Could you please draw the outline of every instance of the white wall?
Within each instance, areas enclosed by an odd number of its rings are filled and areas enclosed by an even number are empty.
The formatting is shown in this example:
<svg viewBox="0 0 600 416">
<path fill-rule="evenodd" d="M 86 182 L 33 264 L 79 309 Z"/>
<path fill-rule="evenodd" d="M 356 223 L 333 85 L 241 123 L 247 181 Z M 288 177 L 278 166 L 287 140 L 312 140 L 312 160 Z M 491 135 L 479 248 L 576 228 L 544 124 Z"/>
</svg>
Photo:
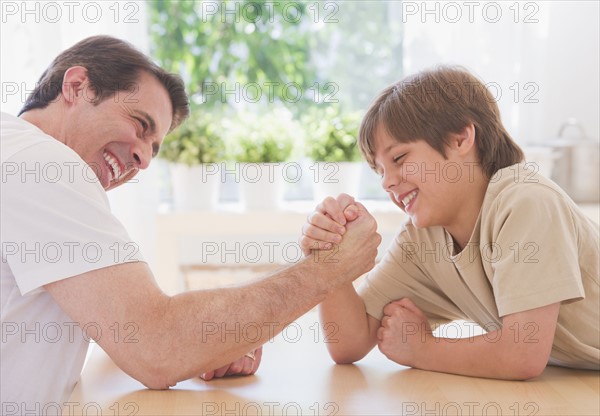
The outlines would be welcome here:
<svg viewBox="0 0 600 416">
<path fill-rule="evenodd" d="M 442 63 L 463 65 L 477 74 L 484 82 L 492 84 L 498 92 L 498 102 L 506 127 L 520 144 L 539 143 L 555 136 L 561 124 L 572 116 L 580 121 L 589 136 L 598 139 L 600 135 L 599 114 L 599 50 L 599 1 L 505 2 L 406 2 L 402 5 L 405 39 L 405 73 L 407 74 Z"/>
</svg>

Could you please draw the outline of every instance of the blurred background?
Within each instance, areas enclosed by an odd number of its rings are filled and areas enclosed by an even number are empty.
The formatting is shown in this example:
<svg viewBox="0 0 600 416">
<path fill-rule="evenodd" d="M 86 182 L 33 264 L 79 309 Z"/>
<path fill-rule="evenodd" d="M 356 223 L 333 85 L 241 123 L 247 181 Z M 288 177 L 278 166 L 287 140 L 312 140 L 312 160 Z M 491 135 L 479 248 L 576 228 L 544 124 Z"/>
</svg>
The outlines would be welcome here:
<svg viewBox="0 0 600 416">
<path fill-rule="evenodd" d="M 168 230 L 202 217 L 221 222 L 224 228 L 235 215 L 255 212 L 308 212 L 324 195 L 345 191 L 371 202 L 374 209 L 391 210 L 377 178 L 362 161 L 354 143 L 361 117 L 379 90 L 409 74 L 441 64 L 461 64 L 479 77 L 495 96 L 508 131 L 525 150 L 528 160 L 566 189 L 578 203 L 598 203 L 600 115 L 599 94 L 599 2 L 591 1 L 444 2 L 440 1 L 173 1 L 2 1 L 1 50 L 2 111 L 17 114 L 42 72 L 56 55 L 79 40 L 95 34 L 109 34 L 130 41 L 165 68 L 182 76 L 191 98 L 193 114 L 188 123 L 165 139 L 160 159 L 133 181 L 109 193 L 113 211 L 124 223 L 152 266 L 160 257 L 160 220 Z M 178 241 L 178 263 L 198 263 L 197 242 Z M 265 224 L 248 222 L 248 234 L 260 233 Z"/>
</svg>

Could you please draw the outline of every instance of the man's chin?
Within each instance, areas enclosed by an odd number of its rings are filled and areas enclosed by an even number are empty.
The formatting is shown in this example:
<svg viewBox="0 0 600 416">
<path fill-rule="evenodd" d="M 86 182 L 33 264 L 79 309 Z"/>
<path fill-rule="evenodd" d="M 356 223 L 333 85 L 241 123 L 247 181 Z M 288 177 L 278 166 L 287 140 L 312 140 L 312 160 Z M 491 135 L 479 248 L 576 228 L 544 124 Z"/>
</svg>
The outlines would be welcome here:
<svg viewBox="0 0 600 416">
<path fill-rule="evenodd" d="M 125 174 L 122 178 L 117 181 L 111 181 L 108 186 L 104 188 L 106 192 L 107 191 L 111 190 L 124 184 L 133 179 L 136 175 L 138 171 L 134 170 L 135 171 L 130 171 L 130 173 Z"/>
<path fill-rule="evenodd" d="M 105 191 L 108 191 L 116 188 L 122 185 L 127 182 L 127 179 L 123 180 L 111 182 L 110 183 L 107 187 L 104 187 Z"/>
</svg>

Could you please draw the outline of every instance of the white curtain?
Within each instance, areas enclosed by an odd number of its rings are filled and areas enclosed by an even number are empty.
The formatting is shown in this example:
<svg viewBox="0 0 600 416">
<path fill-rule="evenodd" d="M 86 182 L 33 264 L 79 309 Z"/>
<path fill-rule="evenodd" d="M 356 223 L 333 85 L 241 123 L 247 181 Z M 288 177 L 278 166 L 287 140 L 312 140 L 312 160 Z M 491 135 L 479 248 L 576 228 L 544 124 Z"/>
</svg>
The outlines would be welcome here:
<svg viewBox="0 0 600 416">
<path fill-rule="evenodd" d="M 559 1 L 537 2 L 524 1 L 468 2 L 439 1 L 431 2 L 404 2 L 400 6 L 404 24 L 404 72 L 408 74 L 442 63 L 463 65 L 479 76 L 496 94 L 504 123 L 513 137 L 521 144 L 538 144 L 555 137 L 562 123 L 571 117 L 576 118 L 584 128 L 588 136 L 596 139 L 600 138 L 599 125 L 599 50 L 599 1 Z"/>
</svg>

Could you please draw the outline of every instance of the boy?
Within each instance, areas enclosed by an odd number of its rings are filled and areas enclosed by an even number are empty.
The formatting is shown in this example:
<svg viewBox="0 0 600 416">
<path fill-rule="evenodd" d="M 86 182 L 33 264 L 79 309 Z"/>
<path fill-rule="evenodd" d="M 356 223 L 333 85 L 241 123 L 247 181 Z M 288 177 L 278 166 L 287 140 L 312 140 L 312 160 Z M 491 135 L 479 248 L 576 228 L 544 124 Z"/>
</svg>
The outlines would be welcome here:
<svg viewBox="0 0 600 416">
<path fill-rule="evenodd" d="M 445 67 L 415 75 L 384 90 L 368 110 L 360 129 L 359 145 L 370 166 L 382 176 L 382 185 L 394 203 L 409 216 L 381 262 L 371 271 L 357 293 L 351 283 L 333 293 L 320 305 L 321 320 L 337 324 L 336 341 L 327 345 L 336 363 L 351 363 L 364 357 L 375 345 L 390 359 L 405 366 L 449 373 L 503 379 L 528 379 L 539 375 L 547 364 L 599 370 L 600 366 L 599 297 L 599 249 L 597 225 L 593 224 L 557 185 L 536 173 L 535 165 L 522 163 L 524 155 L 503 127 L 495 100 L 479 80 L 462 69 Z M 304 228 L 301 243 L 305 252 L 315 249 L 326 249 L 341 239 L 346 223 L 355 217 L 356 202 L 345 194 L 336 199 L 328 198 L 319 205 Z M 488 333 L 456 340 L 434 337 L 431 328 L 459 318 L 478 323 Z"/>
</svg>

